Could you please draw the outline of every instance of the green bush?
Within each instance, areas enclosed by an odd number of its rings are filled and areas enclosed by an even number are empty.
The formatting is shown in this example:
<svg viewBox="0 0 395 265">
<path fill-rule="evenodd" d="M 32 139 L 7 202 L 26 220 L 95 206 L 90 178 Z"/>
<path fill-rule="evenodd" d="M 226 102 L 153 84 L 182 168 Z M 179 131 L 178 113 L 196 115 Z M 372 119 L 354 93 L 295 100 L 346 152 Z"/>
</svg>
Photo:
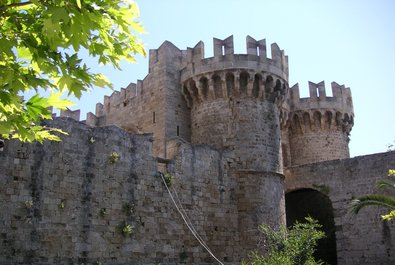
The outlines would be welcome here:
<svg viewBox="0 0 395 265">
<path fill-rule="evenodd" d="M 248 261 L 243 261 L 243 265 L 249 264 L 256 265 L 309 265 L 324 264 L 320 261 L 316 261 L 313 256 L 315 249 L 317 245 L 317 241 L 325 236 L 324 232 L 320 230 L 322 227 L 317 221 L 309 217 L 306 217 L 306 223 L 296 223 L 289 229 L 282 227 L 278 230 L 274 230 L 267 225 L 261 225 L 260 230 L 263 234 L 265 238 L 265 247 L 266 255 L 263 255 L 257 251 L 252 252 Z"/>
</svg>

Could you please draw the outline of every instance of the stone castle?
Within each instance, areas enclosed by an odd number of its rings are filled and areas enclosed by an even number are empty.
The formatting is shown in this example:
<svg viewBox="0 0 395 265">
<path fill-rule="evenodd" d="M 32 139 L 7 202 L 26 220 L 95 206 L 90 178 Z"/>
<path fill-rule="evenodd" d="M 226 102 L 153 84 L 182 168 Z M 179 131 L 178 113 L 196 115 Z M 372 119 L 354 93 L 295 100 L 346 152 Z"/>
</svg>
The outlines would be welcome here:
<svg viewBox="0 0 395 265">
<path fill-rule="evenodd" d="M 96 105 L 96 114 L 88 113 L 85 121 L 79 121 L 79 111 L 65 111 L 47 125 L 61 127 L 70 134 L 61 141 L 28 144 L 9 140 L 0 155 L 0 264 L 33 263 L 62 264 L 66 263 L 171 264 L 179 263 L 198 264 L 218 264 L 208 250 L 223 264 L 239 264 L 254 249 L 261 248 L 265 243 L 258 229 L 259 224 L 266 223 L 275 228 L 285 224 L 291 225 L 309 215 L 317 219 L 323 226 L 326 236 L 318 246 L 317 257 L 331 264 L 395 264 L 395 224 L 380 220 L 381 209 L 365 209 L 355 216 L 348 211 L 352 199 L 375 191 L 375 182 L 385 177 L 389 169 L 395 166 L 395 151 L 350 159 L 348 145 L 350 132 L 354 122 L 353 104 L 350 89 L 335 82 L 331 84 L 332 96 L 327 96 L 324 83 L 309 83 L 310 97 L 301 99 L 298 85 L 288 86 L 288 58 L 276 43 L 271 45 L 271 59 L 267 54 L 266 41 L 247 37 L 247 54 L 234 54 L 232 36 L 224 40 L 214 39 L 214 57 L 204 58 L 204 45 L 201 41 L 193 48 L 181 50 L 168 41 L 149 53 L 149 72 L 145 79 L 114 93 Z M 175 178 L 168 191 L 157 170 L 171 173 Z"/>
</svg>

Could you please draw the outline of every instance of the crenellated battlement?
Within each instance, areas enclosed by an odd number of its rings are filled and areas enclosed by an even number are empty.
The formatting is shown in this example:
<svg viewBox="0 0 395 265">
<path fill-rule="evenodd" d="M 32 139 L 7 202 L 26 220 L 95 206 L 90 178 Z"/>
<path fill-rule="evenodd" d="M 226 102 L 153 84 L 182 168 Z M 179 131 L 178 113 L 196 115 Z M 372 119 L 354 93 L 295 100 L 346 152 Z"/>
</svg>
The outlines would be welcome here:
<svg viewBox="0 0 395 265">
<path fill-rule="evenodd" d="M 289 110 L 288 121 L 290 128 L 293 133 L 303 133 L 311 131 L 328 130 L 338 130 L 343 131 L 347 136 L 350 132 L 354 122 L 354 116 L 351 92 L 350 88 L 340 85 L 335 82 L 331 82 L 332 93 L 332 97 L 326 96 L 325 85 L 324 81 L 317 84 L 309 81 L 309 89 L 310 97 L 300 98 L 299 85 L 297 84 L 290 88 L 289 100 L 287 102 Z"/>
<path fill-rule="evenodd" d="M 88 125 L 93 127 L 97 125 L 97 122 L 99 118 L 94 114 L 90 112 L 86 114 L 86 120 L 80 120 L 80 109 L 75 110 L 65 109 L 66 110 L 61 110 L 60 113 L 59 117 L 67 117 L 72 119 L 76 121 L 80 121 L 83 122 Z M 56 117 L 56 115 L 54 112 L 53 117 Z"/>
<path fill-rule="evenodd" d="M 271 44 L 271 58 L 267 57 L 266 43 L 265 39 L 257 41 L 248 35 L 246 38 L 246 54 L 234 54 L 234 48 L 233 35 L 223 40 L 215 38 L 213 40 L 214 56 L 210 58 L 204 58 L 204 44 L 201 40 L 194 48 L 187 48 L 186 55 L 186 65 L 181 74 L 181 80 L 182 82 L 194 76 L 216 71 L 219 70 L 244 69 L 253 69 L 259 72 L 267 72 L 276 75 L 288 82 L 288 58 L 276 43 Z"/>
<path fill-rule="evenodd" d="M 125 88 L 121 88 L 121 90 L 119 91 L 115 91 L 109 96 L 104 96 L 104 100 L 102 106 L 99 102 L 96 107 L 96 116 L 101 116 L 107 113 L 111 112 L 112 109 L 116 109 L 117 111 L 121 109 L 121 107 L 125 107 L 130 104 L 132 100 L 140 95 L 141 95 L 142 87 L 142 81 L 138 80 L 137 84 L 133 83 L 131 83 Z"/>
<path fill-rule="evenodd" d="M 141 94 L 142 85 L 142 81 L 138 80 L 137 84 L 131 83 L 125 88 L 121 88 L 121 91 L 115 91 L 109 96 L 104 96 L 104 100 L 103 103 L 97 103 L 96 106 L 95 113 L 89 112 L 86 114 L 86 118 L 85 123 L 91 126 L 97 126 L 100 118 L 108 114 L 112 111 L 122 111 L 122 107 L 125 107 L 133 103 L 130 103 Z M 80 122 L 80 110 L 73 110 L 67 109 L 60 111 L 60 117 L 68 117 L 73 119 Z"/>
<path fill-rule="evenodd" d="M 204 43 L 200 41 L 194 48 L 189 48 L 186 50 L 185 67 L 181 70 L 182 93 L 189 107 L 205 100 L 214 100 L 218 98 L 237 98 L 250 97 L 262 100 L 267 100 L 279 103 L 285 98 L 288 88 L 288 58 L 280 48 L 275 43 L 271 45 L 272 58 L 268 58 L 265 39 L 257 41 L 248 35 L 246 39 L 246 54 L 234 54 L 234 48 L 233 35 L 223 40 L 215 38 L 213 40 L 214 56 L 210 58 L 204 58 Z"/>
<path fill-rule="evenodd" d="M 99 125 L 99 120 L 104 117 L 113 112 L 117 112 L 122 113 L 124 108 L 128 107 L 133 104 L 133 101 L 138 100 L 139 96 L 141 96 L 142 92 L 142 81 L 138 79 L 137 84 L 131 83 L 125 88 L 123 88 L 119 91 L 115 91 L 109 96 L 104 96 L 103 103 L 96 103 L 95 113 L 88 112 L 86 116 L 86 124 L 91 126 L 95 126 Z"/>
<path fill-rule="evenodd" d="M 305 110 L 322 109 L 336 109 L 336 110 L 344 113 L 348 113 L 353 116 L 353 106 L 351 92 L 350 88 L 340 85 L 335 82 L 331 82 L 332 94 L 331 98 L 326 95 L 325 83 L 323 81 L 317 84 L 309 81 L 309 97 L 303 98 L 300 97 L 299 84 L 296 84 L 290 88 L 289 92 L 290 92 L 288 103 L 291 111 Z"/>
<path fill-rule="evenodd" d="M 74 111 L 67 108 L 68 109 L 62 110 L 60 112 L 60 117 L 68 117 L 73 119 L 77 121 L 80 121 L 80 110 L 78 109 L 79 110 L 74 110 Z"/>
</svg>

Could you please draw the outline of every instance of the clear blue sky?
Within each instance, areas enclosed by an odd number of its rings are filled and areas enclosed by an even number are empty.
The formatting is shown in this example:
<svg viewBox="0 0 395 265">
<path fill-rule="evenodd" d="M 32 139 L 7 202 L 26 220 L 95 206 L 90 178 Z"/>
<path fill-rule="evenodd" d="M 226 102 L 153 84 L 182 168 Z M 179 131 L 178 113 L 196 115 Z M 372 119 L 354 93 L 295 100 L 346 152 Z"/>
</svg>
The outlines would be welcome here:
<svg viewBox="0 0 395 265">
<path fill-rule="evenodd" d="M 249 35 L 258 40 L 266 38 L 267 44 L 276 42 L 289 58 L 289 86 L 299 83 L 303 97 L 308 95 L 308 80 L 317 83 L 324 80 L 328 91 L 332 80 L 351 88 L 354 102 L 355 124 L 351 133 L 350 151 L 352 156 L 368 154 L 386 151 L 388 144 L 395 143 L 395 68 L 395 0 L 372 0 L 306 1 L 258 0 L 254 1 L 219 0 L 181 1 L 171 0 L 164 1 L 142 0 L 137 1 L 140 8 L 140 20 L 148 33 L 140 36 L 148 49 L 157 49 L 166 39 L 181 49 L 192 47 L 201 40 L 205 43 L 206 58 L 212 56 L 212 37 L 223 39 L 234 34 L 235 53 L 245 53 L 245 37 Z M 138 63 L 132 64 L 122 63 L 123 71 L 119 72 L 110 68 L 98 67 L 92 70 L 105 73 L 114 84 L 116 90 L 145 77 L 148 72 L 148 58 L 137 57 Z M 73 109 L 81 108 L 83 115 L 80 119 L 85 119 L 85 112 L 94 111 L 96 102 L 103 102 L 103 96 L 111 94 L 112 90 L 96 90 L 85 94 Z"/>
</svg>

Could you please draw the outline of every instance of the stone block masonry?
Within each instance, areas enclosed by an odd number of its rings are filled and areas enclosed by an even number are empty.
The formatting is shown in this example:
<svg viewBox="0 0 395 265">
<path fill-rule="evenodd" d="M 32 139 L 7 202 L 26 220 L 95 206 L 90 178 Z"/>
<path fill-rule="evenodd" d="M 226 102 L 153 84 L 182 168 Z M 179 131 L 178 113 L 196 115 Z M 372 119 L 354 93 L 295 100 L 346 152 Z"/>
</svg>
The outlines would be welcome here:
<svg viewBox="0 0 395 265">
<path fill-rule="evenodd" d="M 43 144 L 26 144 L 15 141 L 8 142 L 4 152 L 0 154 L 1 181 L 0 196 L 1 218 L 0 233 L 2 238 L 0 245 L 0 262 L 46 262 L 55 263 L 97 261 L 105 260 L 123 262 L 130 261 L 130 253 L 133 248 L 136 259 L 146 255 L 142 245 L 136 248 L 132 238 L 144 234 L 135 232 L 148 230 L 153 234 L 158 225 L 148 222 L 145 227 L 141 225 L 147 217 L 142 219 L 134 213 L 125 211 L 125 205 L 129 205 L 133 211 L 154 212 L 151 198 L 162 198 L 161 183 L 154 177 L 156 172 L 156 162 L 151 155 L 152 135 L 133 136 L 115 127 L 106 127 L 92 129 L 81 123 L 63 118 L 56 120 L 50 125 L 60 127 L 69 132 L 70 136 L 62 137 L 62 142 L 47 142 Z M 135 231 L 132 237 L 124 237 L 118 230 L 123 223 L 134 225 Z M 147 185 L 154 186 L 148 190 Z M 153 182 L 148 185 L 147 180 Z"/>
<path fill-rule="evenodd" d="M 116 263 L 193 262 L 210 264 L 214 261 L 193 236 L 182 220 L 157 174 L 157 161 L 152 155 L 152 135 L 132 135 L 116 127 L 100 127 L 92 128 L 68 118 L 58 118 L 49 126 L 56 126 L 68 131 L 70 135 L 63 138 L 62 142 L 47 142 L 43 144 L 24 144 L 17 141 L 7 142 L 5 149 L 0 155 L 0 203 L 1 220 L 0 263 L 84 263 L 89 262 Z M 184 143 L 177 151 L 179 155 L 168 166 L 175 174 L 175 182 L 171 188 L 196 230 L 221 260 L 235 263 L 241 260 L 239 212 L 237 200 L 241 194 L 237 187 L 236 179 L 225 172 L 229 157 L 207 146 L 194 147 Z M 121 230 L 130 224 L 133 228 L 131 235 L 124 235 Z"/>
</svg>

